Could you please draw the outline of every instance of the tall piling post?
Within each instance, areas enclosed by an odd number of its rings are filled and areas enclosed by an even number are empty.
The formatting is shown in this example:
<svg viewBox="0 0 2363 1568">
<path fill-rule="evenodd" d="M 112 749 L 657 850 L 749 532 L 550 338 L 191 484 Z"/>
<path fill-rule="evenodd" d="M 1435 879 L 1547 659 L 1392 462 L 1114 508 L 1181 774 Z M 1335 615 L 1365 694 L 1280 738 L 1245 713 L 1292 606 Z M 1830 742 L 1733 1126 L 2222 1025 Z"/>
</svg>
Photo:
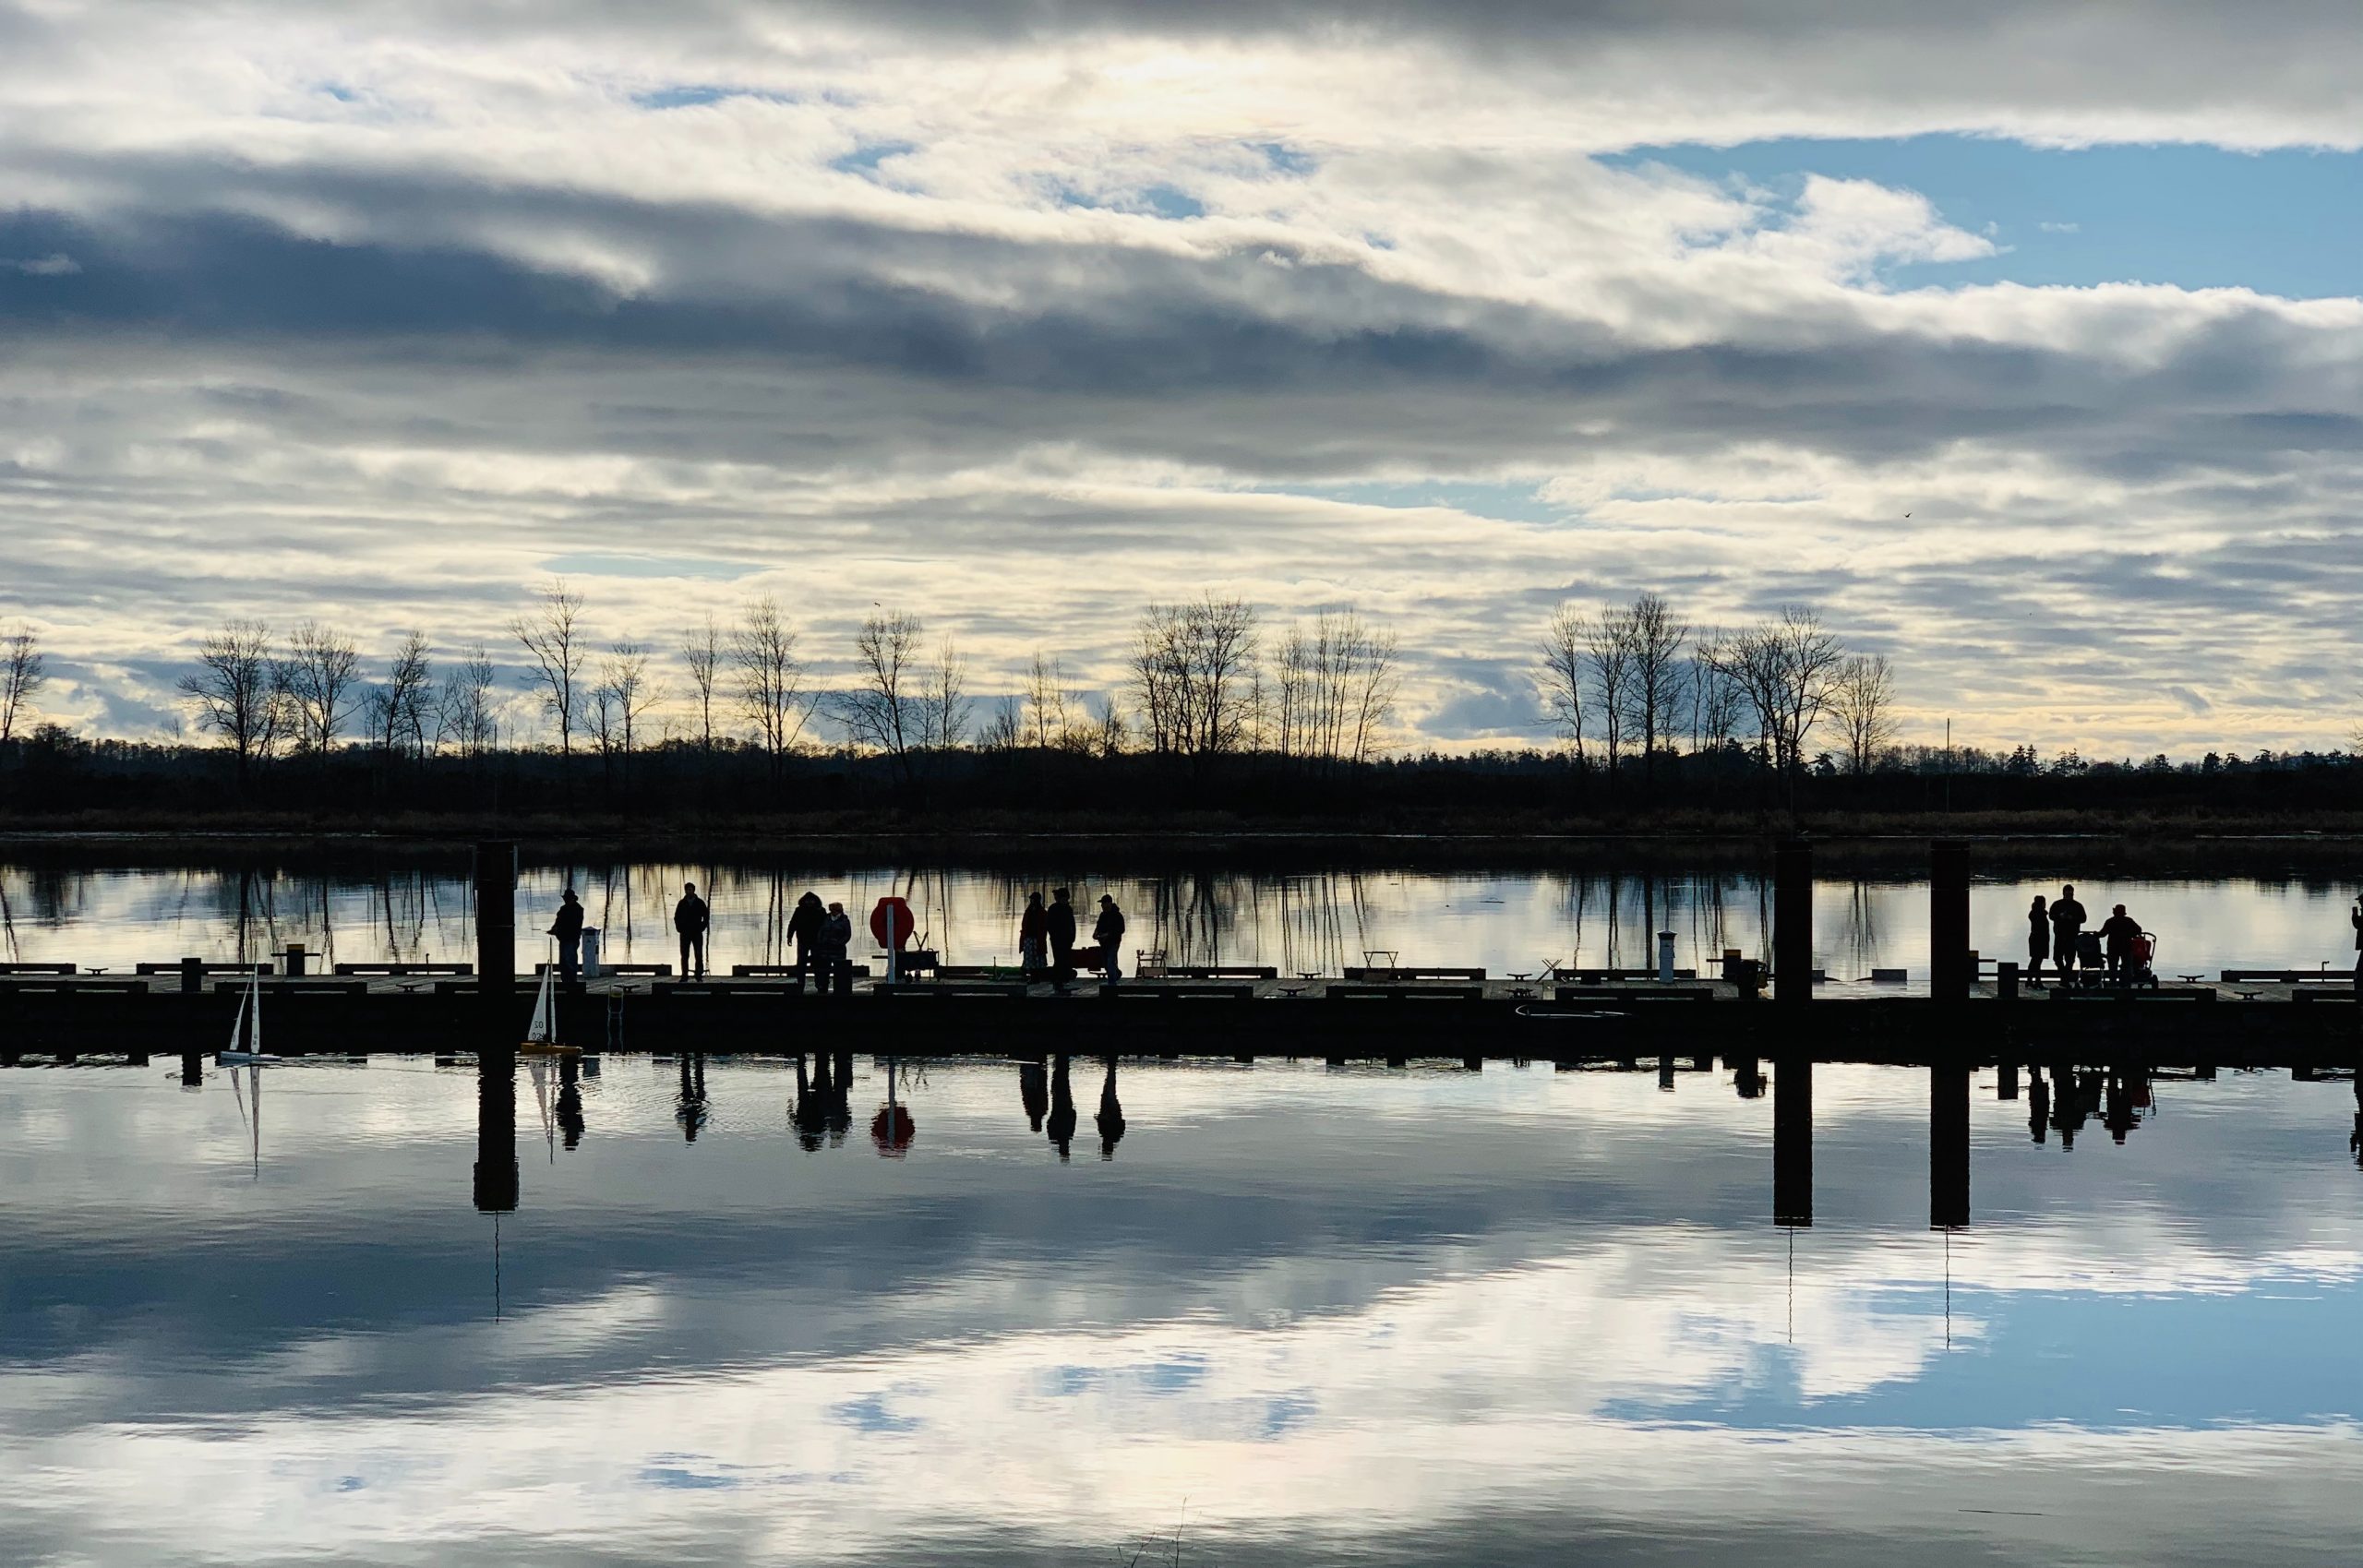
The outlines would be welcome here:
<svg viewBox="0 0 2363 1568">
<path fill-rule="evenodd" d="M 1813 987 L 1812 942 L 1813 860 L 1810 846 L 1801 840 L 1784 841 L 1775 854 L 1773 971 L 1776 1004 L 1803 1003 L 1811 999 Z"/>
<path fill-rule="evenodd" d="M 516 846 L 510 841 L 487 841 L 475 845 L 474 880 L 476 946 L 475 968 L 484 1024 L 490 1030 L 522 1030 L 523 1023 L 513 1015 L 517 983 L 515 962 L 516 918 L 515 915 Z"/>
<path fill-rule="evenodd" d="M 1930 1071 L 1930 1228 L 1947 1230 L 1964 1227 L 1970 1224 L 1970 1069 L 1965 1064 L 1935 1066 Z"/>
<path fill-rule="evenodd" d="M 1774 1178 L 1773 1221 L 1780 1227 L 1808 1227 L 1813 1225 L 1813 1063 L 1809 1056 L 1795 1054 L 1775 1058 L 1772 1085 L 1774 1133 Z"/>
<path fill-rule="evenodd" d="M 1930 957 L 1931 996 L 1942 1002 L 1963 1002 L 1970 999 L 1974 977 L 1970 932 L 1970 869 L 1968 846 L 1960 841 L 1942 841 L 1932 844 L 1930 868 Z"/>
</svg>

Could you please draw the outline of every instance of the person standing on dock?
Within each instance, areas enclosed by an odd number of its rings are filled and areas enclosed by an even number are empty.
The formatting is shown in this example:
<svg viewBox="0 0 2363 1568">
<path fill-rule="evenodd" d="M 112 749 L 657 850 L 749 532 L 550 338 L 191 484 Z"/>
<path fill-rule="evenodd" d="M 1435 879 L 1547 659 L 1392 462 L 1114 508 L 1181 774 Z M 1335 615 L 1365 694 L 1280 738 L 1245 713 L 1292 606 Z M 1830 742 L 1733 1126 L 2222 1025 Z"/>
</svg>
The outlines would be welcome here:
<svg viewBox="0 0 2363 1568">
<path fill-rule="evenodd" d="M 847 955 L 853 933 L 852 924 L 841 902 L 832 902 L 827 906 L 818 956 L 817 972 L 822 977 L 816 984 L 817 994 L 827 995 L 834 988 L 838 995 L 849 995 L 851 991 L 851 975 Z"/>
<path fill-rule="evenodd" d="M 2106 976 L 2114 982 L 2129 979 L 2128 962 L 2133 942 L 2141 934 L 2141 925 L 2128 915 L 2125 904 L 2114 905 L 2111 916 L 2102 924 L 2099 933 L 2105 942 L 2105 957 Z"/>
<path fill-rule="evenodd" d="M 562 893 L 560 906 L 547 933 L 557 940 L 560 979 L 570 984 L 580 979 L 580 944 L 586 916 L 575 890 L 570 886 Z"/>
<path fill-rule="evenodd" d="M 1046 936 L 1050 952 L 1052 983 L 1055 990 L 1063 995 L 1074 976 L 1074 952 L 1077 930 L 1076 916 L 1071 902 L 1071 890 L 1062 887 L 1054 891 L 1052 901 L 1045 915 Z"/>
<path fill-rule="evenodd" d="M 808 890 L 800 898 L 789 919 L 787 930 L 796 953 L 797 968 L 795 982 L 800 994 L 807 975 L 813 976 L 817 990 L 825 994 L 828 986 L 816 968 L 819 952 L 826 933 L 827 913 L 816 892 Z"/>
<path fill-rule="evenodd" d="M 2086 917 L 2086 911 L 2074 896 L 2073 885 L 2065 885 L 2059 898 L 2051 904 L 2049 912 L 2054 932 L 2054 959 L 2062 985 L 2072 985 L 2078 963 L 2078 943 Z"/>
<path fill-rule="evenodd" d="M 703 977 L 706 966 L 707 932 L 710 925 L 710 906 L 699 896 L 694 882 L 684 882 L 684 894 L 677 904 L 674 913 L 674 923 L 679 940 L 680 972 L 683 977 Z"/>
<path fill-rule="evenodd" d="M 1047 966 L 1047 945 L 1048 919 L 1041 894 L 1038 892 L 1029 894 L 1021 920 L 1019 938 L 1022 974 L 1026 982 L 1030 984 L 1039 977 Z"/>
<path fill-rule="evenodd" d="M 2045 959 L 2051 948 L 2052 935 L 2046 900 L 2043 894 L 2033 895 L 2029 913 L 2028 955 L 2029 959 L 2027 983 L 2030 988 L 2044 988 L 2040 977 Z"/>
<path fill-rule="evenodd" d="M 1121 943 L 1126 929 L 1125 918 L 1112 895 L 1103 894 L 1099 902 L 1099 908 L 1093 933 L 1094 942 L 1098 945 L 1106 985 L 1113 987 L 1122 976 L 1119 964 Z M 2363 960 L 2358 960 L 2358 975 L 2363 975 Z"/>
</svg>

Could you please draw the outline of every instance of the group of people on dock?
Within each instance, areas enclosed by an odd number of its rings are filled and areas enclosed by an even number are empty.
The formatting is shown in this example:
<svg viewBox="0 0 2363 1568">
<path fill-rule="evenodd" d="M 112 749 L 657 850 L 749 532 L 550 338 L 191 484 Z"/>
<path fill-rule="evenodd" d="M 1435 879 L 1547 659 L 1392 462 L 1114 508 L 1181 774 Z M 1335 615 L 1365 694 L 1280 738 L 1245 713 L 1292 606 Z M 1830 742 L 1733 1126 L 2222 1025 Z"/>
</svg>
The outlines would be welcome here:
<svg viewBox="0 0 2363 1568">
<path fill-rule="evenodd" d="M 1113 986 L 1121 980 L 1120 952 L 1127 923 L 1112 894 L 1102 894 L 1091 939 L 1096 947 L 1086 954 L 1079 954 L 1076 946 L 1078 925 L 1069 888 L 1055 888 L 1047 907 L 1040 891 L 1030 893 L 1020 921 L 1019 940 L 1022 972 L 1028 984 L 1047 978 L 1057 992 L 1064 993 L 1077 976 L 1076 958 L 1087 955 L 1108 986 Z"/>
<path fill-rule="evenodd" d="M 2088 913 L 2076 897 L 2074 885 L 2065 885 L 2056 901 L 2034 895 L 2028 912 L 2028 966 L 2026 982 L 2031 988 L 2044 988 L 2042 976 L 2046 954 L 2052 959 L 2059 984 L 2073 987 L 2081 980 L 2088 985 L 2103 978 L 2115 984 L 2131 978 L 2144 934 L 2141 923 L 2129 915 L 2126 904 L 2117 904 L 2096 931 L 2105 974 L 2094 976 L 2084 940 Z"/>
<path fill-rule="evenodd" d="M 1029 984 L 1046 980 L 1063 994 L 1078 976 L 1077 961 L 1086 959 L 1110 987 L 1121 979 L 1119 957 L 1127 922 L 1113 895 L 1101 895 L 1089 950 L 1077 949 L 1078 922 L 1069 888 L 1056 888 L 1047 906 L 1040 892 L 1030 892 L 1020 922 L 1019 945 L 1023 976 Z M 823 902 L 814 891 L 803 892 L 788 920 L 787 934 L 798 957 L 792 978 L 799 990 L 809 977 L 817 995 L 849 994 L 853 977 L 848 954 L 855 927 L 841 902 Z M 672 916 L 679 951 L 679 973 L 686 978 L 704 977 L 712 911 L 693 882 L 686 882 Z M 557 941 L 558 977 L 569 982 L 580 980 L 585 913 L 575 888 L 565 888 L 557 915 L 546 934 Z"/>
</svg>

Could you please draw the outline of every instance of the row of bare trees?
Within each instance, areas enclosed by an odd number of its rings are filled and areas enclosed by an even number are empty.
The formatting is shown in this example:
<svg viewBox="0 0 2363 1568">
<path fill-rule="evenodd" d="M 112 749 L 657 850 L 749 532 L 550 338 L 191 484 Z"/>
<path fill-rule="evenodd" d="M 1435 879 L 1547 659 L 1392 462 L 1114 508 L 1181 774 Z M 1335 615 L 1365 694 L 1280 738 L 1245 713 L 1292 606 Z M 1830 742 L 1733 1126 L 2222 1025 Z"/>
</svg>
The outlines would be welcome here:
<svg viewBox="0 0 2363 1568">
<path fill-rule="evenodd" d="M 1555 611 L 1541 641 L 1533 679 L 1545 706 L 1580 768 L 1592 766 L 1594 748 L 1612 782 L 1631 756 L 1652 776 L 1659 756 L 1676 749 L 1686 730 L 1691 750 L 1712 750 L 1750 737 L 1759 758 L 1777 772 L 1793 777 L 1807 760 L 1807 739 L 1827 719 L 1841 732 L 1842 762 L 1851 772 L 1867 772 L 1894 741 L 1894 674 L 1886 657 L 1849 653 L 1812 607 L 1792 605 L 1746 628 L 1694 633 L 1660 594 L 1645 592 L 1625 604 L 1595 613 L 1569 604 Z"/>
</svg>

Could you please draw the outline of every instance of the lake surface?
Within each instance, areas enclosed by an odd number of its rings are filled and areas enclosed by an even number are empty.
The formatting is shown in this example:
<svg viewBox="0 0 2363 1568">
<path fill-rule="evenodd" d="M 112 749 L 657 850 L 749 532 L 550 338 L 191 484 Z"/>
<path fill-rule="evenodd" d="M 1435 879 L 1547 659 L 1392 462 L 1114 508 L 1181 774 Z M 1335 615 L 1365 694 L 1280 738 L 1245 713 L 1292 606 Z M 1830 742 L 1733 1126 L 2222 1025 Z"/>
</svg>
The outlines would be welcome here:
<svg viewBox="0 0 2363 1568">
<path fill-rule="evenodd" d="M 685 880 L 705 889 L 714 909 L 713 964 L 782 962 L 787 916 L 806 888 L 844 903 L 860 925 L 880 895 L 902 894 L 947 963 L 1014 962 L 1018 916 L 1027 892 L 1071 885 L 1086 930 L 1099 893 L 1112 892 L 1128 914 L 1127 948 L 1162 950 L 1173 964 L 1252 964 L 1329 975 L 1374 952 L 1394 952 L 1404 964 L 1483 966 L 1497 974 L 1536 971 L 1552 959 L 1639 968 L 1654 964 L 1653 931 L 1674 931 L 1678 964 L 1713 969 L 1725 948 L 1768 955 L 1770 891 L 1750 869 L 1651 876 L 1567 871 L 1319 870 L 1290 874 L 1217 868 L 1168 876 L 1109 875 L 1089 866 L 1050 865 L 1034 871 L 641 863 L 604 866 L 527 865 L 519 892 L 519 968 L 546 956 L 543 929 L 564 885 L 577 885 L 612 962 L 673 962 L 670 912 Z M 0 960 L 119 966 L 190 955 L 224 960 L 275 954 L 294 941 L 334 962 L 474 957 L 467 864 L 395 860 L 375 865 L 210 864 L 128 868 L 0 863 Z M 2296 872 L 2178 878 L 2081 875 L 2072 867 L 1985 878 L 1973 887 L 1973 939 L 1988 958 L 2023 958 L 2028 900 L 2071 877 L 2095 925 L 2119 902 L 2160 938 L 2159 972 L 2213 975 L 2224 967 L 2352 967 L 2351 886 Z M 1816 892 L 1816 960 L 1836 984 L 1829 994 L 1881 994 L 1865 981 L 1875 968 L 1903 968 L 1915 987 L 1926 986 L 1928 901 L 1925 880 L 1894 877 L 1822 880 Z"/>
<path fill-rule="evenodd" d="M 259 1138 L 248 1076 L 213 1069 L 191 1090 L 162 1066 L 0 1072 L 0 1560 L 12 1563 L 1170 1563 L 1212 1564 L 1745 1561 L 1814 1563 L 2351 1562 L 2363 1460 L 2363 1196 L 2353 1085 L 2271 1072 L 2154 1083 L 2112 1137 L 2096 1118 L 2068 1146 L 1984 1072 L 1973 1084 L 1972 1224 L 1929 1230 L 1929 1075 L 1898 1069 L 1818 1067 L 1812 1227 L 1771 1224 L 1771 1100 L 1738 1098 L 1733 1075 L 1419 1071 L 1124 1065 L 1074 1064 L 1070 1102 L 1011 1064 L 904 1066 L 892 1091 L 909 1137 L 891 1159 L 870 1135 L 890 1092 L 884 1065 L 858 1059 L 843 1098 L 799 1126 L 796 1071 L 781 1061 L 613 1059 L 572 1086 L 518 1071 L 515 1211 L 480 1213 L 478 1071 L 414 1059 L 262 1071 Z"/>
</svg>

